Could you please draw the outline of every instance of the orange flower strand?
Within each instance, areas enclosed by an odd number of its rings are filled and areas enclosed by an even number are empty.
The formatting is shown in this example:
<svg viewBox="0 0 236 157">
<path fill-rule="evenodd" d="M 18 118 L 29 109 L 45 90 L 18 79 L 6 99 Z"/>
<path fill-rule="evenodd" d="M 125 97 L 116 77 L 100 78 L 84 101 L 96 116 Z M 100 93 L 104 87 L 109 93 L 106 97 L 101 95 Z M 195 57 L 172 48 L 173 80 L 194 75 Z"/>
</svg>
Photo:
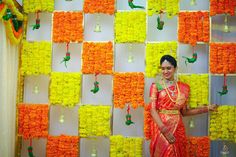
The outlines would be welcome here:
<svg viewBox="0 0 236 157">
<path fill-rule="evenodd" d="M 134 109 L 138 107 L 139 106 L 144 106 L 144 74 L 140 72 L 135 72 L 131 73 L 127 72 L 129 73 L 115 73 L 114 76 L 114 84 L 113 88 L 114 96 L 114 104 L 116 108 L 124 108 L 125 106 L 125 104 L 130 103 Z"/>
<path fill-rule="evenodd" d="M 98 13 L 102 13 L 111 15 L 114 14 L 115 10 L 115 0 L 95 0 L 97 1 L 91 0 L 85 0 L 84 3 L 83 9 L 85 13 L 92 13 L 90 14 Z"/>
<path fill-rule="evenodd" d="M 210 0 L 210 16 L 215 16 L 217 14 L 231 14 L 229 15 L 233 16 L 235 15 L 236 1 L 234 0 Z"/>
<path fill-rule="evenodd" d="M 77 136 L 70 136 L 63 135 L 59 136 L 48 136 L 47 144 L 46 149 L 46 151 L 47 157 L 57 157 L 55 156 L 61 157 L 59 156 L 68 157 L 77 157 L 79 154 L 79 137 Z"/>
<path fill-rule="evenodd" d="M 204 136 L 202 137 L 188 137 L 188 140 L 189 142 L 187 147 L 188 153 L 190 157 L 194 156 L 195 157 L 209 157 L 210 153 L 210 140 L 208 136 Z"/>
<path fill-rule="evenodd" d="M 18 133 L 23 136 L 24 139 L 36 138 L 40 138 L 41 137 L 46 138 L 48 135 L 48 118 L 49 106 L 45 104 L 19 104 L 18 107 Z"/>
<path fill-rule="evenodd" d="M 236 71 L 236 43 L 211 43 L 210 46 L 210 69 L 211 73 L 235 73 Z"/>
<path fill-rule="evenodd" d="M 113 70 L 112 71 L 113 65 L 113 46 L 112 42 L 100 43 L 88 42 L 84 42 L 83 47 L 82 59 L 83 61 L 82 68 L 82 72 L 85 74 L 101 73 L 102 74 L 112 74 Z"/>
<path fill-rule="evenodd" d="M 57 43 L 66 42 L 82 42 L 83 40 L 83 33 L 84 31 L 82 23 L 83 23 L 83 13 L 81 12 L 54 12 L 53 17 L 53 41 Z"/>
<path fill-rule="evenodd" d="M 178 37 L 178 41 L 182 42 L 183 43 L 190 44 L 193 46 L 194 46 L 198 43 L 196 42 L 209 42 L 209 33 L 210 29 L 209 24 L 209 17 L 208 12 L 203 12 L 200 11 L 196 12 L 180 12 L 179 15 L 179 20 Z"/>
</svg>

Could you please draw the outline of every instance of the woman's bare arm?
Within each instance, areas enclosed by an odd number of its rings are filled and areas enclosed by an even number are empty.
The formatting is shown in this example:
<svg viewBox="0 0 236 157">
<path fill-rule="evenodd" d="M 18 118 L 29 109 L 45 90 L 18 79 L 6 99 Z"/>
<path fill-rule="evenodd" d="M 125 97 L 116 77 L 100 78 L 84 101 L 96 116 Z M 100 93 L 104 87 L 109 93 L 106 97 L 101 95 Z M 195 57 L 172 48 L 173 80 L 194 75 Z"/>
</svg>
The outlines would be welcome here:
<svg viewBox="0 0 236 157">
<path fill-rule="evenodd" d="M 210 104 L 209 106 L 199 107 L 200 108 L 191 109 L 187 108 L 183 110 L 181 110 L 182 115 L 185 116 L 190 116 L 199 114 L 206 113 L 210 111 L 216 111 L 218 106 L 215 104 Z"/>
</svg>

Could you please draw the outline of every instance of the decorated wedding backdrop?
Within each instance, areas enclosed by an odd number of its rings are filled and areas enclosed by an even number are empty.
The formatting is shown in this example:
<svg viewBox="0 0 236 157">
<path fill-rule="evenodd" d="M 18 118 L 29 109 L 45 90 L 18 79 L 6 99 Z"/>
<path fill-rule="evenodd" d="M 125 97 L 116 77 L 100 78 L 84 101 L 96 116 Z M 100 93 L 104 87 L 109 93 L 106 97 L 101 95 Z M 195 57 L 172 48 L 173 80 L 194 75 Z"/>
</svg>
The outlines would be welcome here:
<svg viewBox="0 0 236 157">
<path fill-rule="evenodd" d="M 45 156 L 49 157 L 53 156 L 112 157 L 134 157 L 149 156 L 149 142 L 151 135 L 149 123 L 151 117 L 147 111 L 147 106 L 149 99 L 149 88 L 152 82 L 156 82 L 161 77 L 159 65 L 160 58 L 167 53 L 178 59 L 178 67 L 176 79 L 188 83 L 191 90 L 189 101 L 190 108 L 195 108 L 212 103 L 220 105 L 217 112 L 184 118 L 185 125 L 188 137 L 188 149 L 190 156 L 205 157 L 236 156 L 236 106 L 236 19 L 235 14 L 236 0 L 211 0 L 207 1 L 197 0 L 146 0 L 82 0 L 64 0 L 60 1 L 48 0 L 23 0 L 23 13 L 19 12 L 12 0 L 2 0 L 0 4 L 0 16 L 4 22 L 8 38 L 12 44 L 20 44 L 18 87 L 17 111 L 16 156 Z"/>
</svg>

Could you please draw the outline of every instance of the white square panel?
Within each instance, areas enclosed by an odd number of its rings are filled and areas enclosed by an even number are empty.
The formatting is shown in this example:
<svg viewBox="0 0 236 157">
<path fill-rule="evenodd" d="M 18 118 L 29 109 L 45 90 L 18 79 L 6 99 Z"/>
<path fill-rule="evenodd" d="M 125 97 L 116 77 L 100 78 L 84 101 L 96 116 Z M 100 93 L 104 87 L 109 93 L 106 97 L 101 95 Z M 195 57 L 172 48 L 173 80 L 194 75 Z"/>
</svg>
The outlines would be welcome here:
<svg viewBox="0 0 236 157">
<path fill-rule="evenodd" d="M 83 9 L 83 4 L 84 0 L 55 0 L 55 7 L 54 5 L 55 10 L 71 11 L 82 11 Z"/>
<path fill-rule="evenodd" d="M 162 14 L 162 20 L 164 21 L 164 25 L 163 30 L 158 30 L 157 27 L 157 15 L 149 16 L 148 18 L 148 22 L 147 41 L 177 41 L 177 26 L 178 22 L 177 20 L 177 16 L 175 16 L 171 18 L 167 18 L 165 13 L 163 16 Z"/>
<path fill-rule="evenodd" d="M 222 91 L 222 87 L 224 83 L 224 79 L 223 75 L 221 76 L 211 76 L 211 102 L 216 104 L 223 105 L 235 105 L 236 107 L 235 101 L 236 103 L 235 89 L 236 77 L 234 76 L 227 76 L 227 81 L 228 93 L 226 95 L 220 96 L 220 93 L 219 95 L 218 91 Z"/>
<path fill-rule="evenodd" d="M 125 124 L 126 118 L 126 113 L 127 115 L 126 109 L 127 111 L 127 104 L 126 107 L 122 109 L 114 108 L 113 115 L 113 135 L 120 135 L 134 137 L 144 137 L 143 129 L 144 123 L 144 108 L 142 107 L 140 107 L 136 109 L 133 109 L 131 106 L 130 112 L 132 117 L 132 121 L 135 123 L 130 125 L 129 126 Z"/>
<path fill-rule="evenodd" d="M 52 13 L 39 13 L 40 23 L 40 28 L 38 29 L 33 30 L 31 26 L 35 24 L 36 20 L 36 15 L 35 13 L 31 13 L 29 14 L 28 15 L 27 31 L 27 35 L 26 39 L 29 41 L 43 41 L 41 40 L 51 41 L 52 18 Z"/>
<path fill-rule="evenodd" d="M 115 71 L 118 72 L 144 72 L 145 68 L 145 60 L 144 62 L 145 56 L 145 44 L 116 44 L 115 47 Z M 129 56 L 133 58 L 133 62 L 129 62 Z"/>
<path fill-rule="evenodd" d="M 182 57 L 184 56 L 190 58 L 192 58 L 193 49 L 191 45 L 185 44 L 179 44 L 179 48 L 178 65 L 178 72 L 181 73 L 208 73 L 208 62 L 209 48 L 208 44 L 200 44 L 196 45 L 194 49 L 197 54 L 197 58 L 196 62 L 192 63 L 187 63 L 187 66 L 185 63 L 186 59 Z"/>
<path fill-rule="evenodd" d="M 225 26 L 225 21 L 224 23 L 225 17 L 225 15 L 217 15 L 212 17 L 211 38 L 212 41 L 215 42 L 236 42 L 236 16 L 228 16 L 228 26 L 229 32 L 225 32 L 224 28 Z"/>
<path fill-rule="evenodd" d="M 34 156 L 39 157 L 46 157 L 46 146 L 47 140 L 46 138 L 42 138 L 38 139 L 39 138 L 33 138 L 32 141 L 33 152 Z M 22 139 L 22 143 L 21 154 L 22 157 L 26 157 L 30 156 L 28 154 L 28 148 L 30 145 L 30 140 L 26 140 Z"/>
<path fill-rule="evenodd" d="M 77 136 L 78 136 L 78 105 L 72 108 L 65 108 L 61 106 L 57 105 L 58 106 L 51 105 L 50 108 L 50 117 L 49 134 L 51 135 L 58 136 L 62 134 L 66 135 Z M 64 122 L 61 120 L 64 119 Z M 61 117 L 65 116 L 64 117 L 64 118 Z"/>
<path fill-rule="evenodd" d="M 113 41 L 114 37 L 114 17 L 113 15 L 99 14 L 85 14 L 84 29 L 84 37 L 85 41 Z M 101 32 L 95 32 L 96 25 L 98 28 L 100 24 L 100 28 Z"/>
<path fill-rule="evenodd" d="M 82 57 L 81 59 L 82 44 L 80 43 L 70 43 L 69 46 L 70 57 L 71 57 L 69 61 L 67 61 L 66 65 L 68 66 L 66 67 L 64 62 L 62 62 L 62 61 L 66 54 L 66 43 L 53 43 L 53 48 L 52 71 L 67 72 L 80 72 L 81 70 L 81 65 Z"/>
<path fill-rule="evenodd" d="M 98 157 L 109 157 L 110 145 L 110 143 L 109 138 L 97 137 L 95 138 L 81 138 L 80 141 L 80 156 L 83 157 L 90 157 L 92 153 L 92 152 L 96 152 Z M 96 151 L 93 151 L 94 150 Z"/>
<path fill-rule="evenodd" d="M 180 3 L 180 10 L 209 10 L 209 3 L 211 3 L 207 0 L 182 0 L 178 3 Z M 195 2 L 195 3 L 192 2 L 196 1 Z"/>
<path fill-rule="evenodd" d="M 117 10 L 134 10 L 132 11 L 139 10 L 145 10 L 143 9 L 137 8 L 131 9 L 128 4 L 128 0 L 127 1 L 125 0 L 126 1 L 122 0 L 116 0 L 116 6 Z M 145 7 L 146 10 L 146 6 L 147 0 L 135 0 L 137 1 L 134 0 L 133 3 L 134 5 L 141 6 Z"/>
<path fill-rule="evenodd" d="M 94 88 L 95 75 L 91 75 L 83 75 L 82 96 L 82 104 L 87 105 L 85 104 L 100 105 L 112 105 L 112 96 L 113 92 L 112 85 L 112 81 L 113 77 L 110 75 L 99 75 L 97 76 L 97 80 L 99 83 L 99 91 L 96 93 L 95 94 L 90 91 L 90 90 Z"/>
<path fill-rule="evenodd" d="M 49 87 L 49 76 L 45 75 L 41 75 L 37 76 L 26 76 L 24 80 L 24 98 L 23 102 L 26 103 L 37 103 L 35 104 L 42 103 L 49 103 L 48 91 Z"/>
</svg>

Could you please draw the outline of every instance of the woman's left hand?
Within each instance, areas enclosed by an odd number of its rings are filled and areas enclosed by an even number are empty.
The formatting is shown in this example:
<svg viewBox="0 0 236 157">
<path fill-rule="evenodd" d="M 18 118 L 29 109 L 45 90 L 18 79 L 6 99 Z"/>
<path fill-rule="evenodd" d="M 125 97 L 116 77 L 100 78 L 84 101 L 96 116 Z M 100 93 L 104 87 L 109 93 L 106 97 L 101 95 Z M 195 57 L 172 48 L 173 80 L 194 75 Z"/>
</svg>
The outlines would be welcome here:
<svg viewBox="0 0 236 157">
<path fill-rule="evenodd" d="M 209 104 L 208 108 L 210 112 L 211 111 L 217 111 L 218 105 L 216 104 Z"/>
</svg>

